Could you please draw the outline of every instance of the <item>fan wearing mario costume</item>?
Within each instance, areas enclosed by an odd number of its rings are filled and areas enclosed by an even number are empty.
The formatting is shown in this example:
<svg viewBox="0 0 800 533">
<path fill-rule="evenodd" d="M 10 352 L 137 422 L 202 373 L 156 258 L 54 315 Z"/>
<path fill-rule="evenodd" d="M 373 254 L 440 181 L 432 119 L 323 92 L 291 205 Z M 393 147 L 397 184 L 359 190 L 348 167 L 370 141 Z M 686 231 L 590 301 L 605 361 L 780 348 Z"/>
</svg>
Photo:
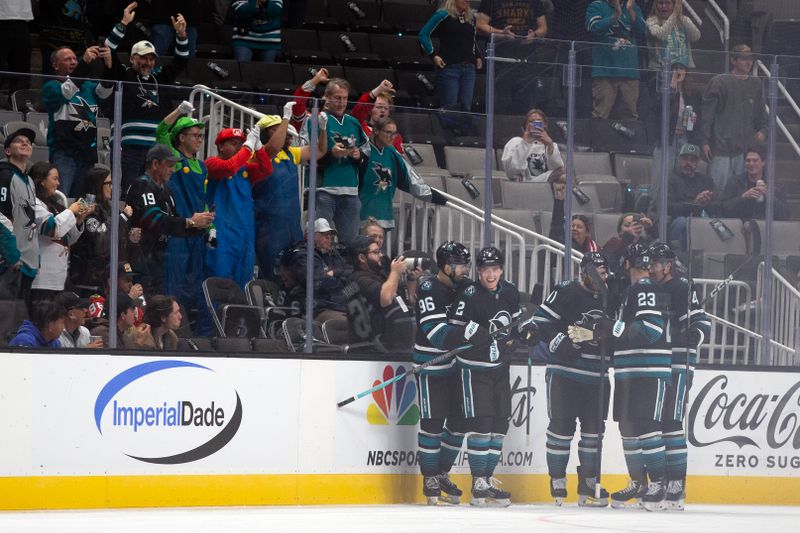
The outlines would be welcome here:
<svg viewBox="0 0 800 533">
<path fill-rule="evenodd" d="M 206 159 L 205 163 L 208 170 L 206 193 L 207 204 L 216 210 L 215 226 L 216 236 L 216 247 L 207 250 L 206 263 L 209 275 L 234 279 L 243 289 L 252 276 L 255 257 L 254 209 L 251 188 L 252 180 L 260 180 L 272 174 L 273 169 L 270 157 L 263 148 L 259 136 L 259 127 L 255 126 L 247 134 L 238 128 L 227 128 L 222 130 L 214 141 L 219 155 Z"/>
</svg>

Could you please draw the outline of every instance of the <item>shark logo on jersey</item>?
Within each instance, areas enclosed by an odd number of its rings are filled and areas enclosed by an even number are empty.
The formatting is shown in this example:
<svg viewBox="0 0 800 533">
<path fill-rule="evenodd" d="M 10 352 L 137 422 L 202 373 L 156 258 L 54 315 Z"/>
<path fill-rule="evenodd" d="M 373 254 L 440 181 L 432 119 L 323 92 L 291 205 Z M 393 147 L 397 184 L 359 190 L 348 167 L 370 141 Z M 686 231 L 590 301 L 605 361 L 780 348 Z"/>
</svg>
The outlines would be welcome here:
<svg viewBox="0 0 800 533">
<path fill-rule="evenodd" d="M 355 136 L 352 135 L 348 136 L 344 136 L 339 132 L 333 132 L 333 138 L 334 142 L 341 144 L 344 148 L 349 149 L 354 148 L 356 145 Z"/>
<path fill-rule="evenodd" d="M 70 117 L 78 122 L 74 127 L 74 131 L 86 131 L 95 127 L 93 120 L 96 115 L 97 110 L 97 106 L 89 104 L 86 100 L 79 96 L 77 98 L 78 102 L 70 102 L 69 105 L 72 112 L 68 113 Z"/>
<path fill-rule="evenodd" d="M 511 315 L 508 311 L 501 310 L 490 320 L 489 328 L 490 334 L 509 325 L 512 322 Z"/>
<path fill-rule="evenodd" d="M 146 90 L 140 83 L 139 88 L 139 93 L 136 97 L 143 101 L 142 102 L 141 107 L 144 108 L 158 107 L 158 94 L 156 90 Z M 144 77 L 140 79 L 146 80 L 150 77 Z"/>
<path fill-rule="evenodd" d="M 378 179 L 372 184 L 376 186 L 376 189 L 382 192 L 387 190 L 391 184 L 392 178 L 392 174 L 391 169 L 384 166 L 377 162 L 372 162 L 372 170 Z"/>
</svg>

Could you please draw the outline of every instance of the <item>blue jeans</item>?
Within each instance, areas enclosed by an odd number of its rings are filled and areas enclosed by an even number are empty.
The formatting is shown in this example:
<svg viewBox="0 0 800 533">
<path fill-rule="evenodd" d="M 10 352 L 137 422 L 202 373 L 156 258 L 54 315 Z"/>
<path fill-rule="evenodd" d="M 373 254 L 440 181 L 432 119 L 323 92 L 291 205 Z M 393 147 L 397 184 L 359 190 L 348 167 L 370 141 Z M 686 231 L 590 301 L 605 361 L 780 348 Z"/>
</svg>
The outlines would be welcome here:
<svg viewBox="0 0 800 533">
<path fill-rule="evenodd" d="M 360 212 L 361 204 L 358 195 L 334 195 L 327 192 L 319 190 L 316 194 L 316 218 L 324 218 L 335 225 L 340 243 L 348 243 L 358 235 L 360 220 Z"/>
<path fill-rule="evenodd" d="M 175 32 L 171 25 L 167 24 L 154 24 L 151 28 L 151 33 L 150 40 L 156 49 L 157 56 L 167 55 L 174 42 L 175 36 Z M 194 58 L 196 53 L 198 31 L 196 26 L 187 26 L 186 30 L 188 39 L 189 58 Z"/>
<path fill-rule="evenodd" d="M 58 149 L 51 149 L 50 154 L 50 162 L 58 168 L 59 176 L 59 190 L 65 194 L 68 198 L 75 198 L 83 196 L 86 193 L 84 179 L 89 170 L 94 166 L 96 160 L 79 156 L 73 153 Z M 91 153 L 96 154 L 95 150 L 86 150 Z"/>
<path fill-rule="evenodd" d="M 238 61 L 251 61 L 266 62 L 271 63 L 275 61 L 278 51 L 277 49 L 273 50 L 267 50 L 255 49 L 247 47 L 238 46 L 233 48 L 234 59 Z"/>
<path fill-rule="evenodd" d="M 708 167 L 708 176 L 713 179 L 716 191 L 721 194 L 724 189 L 728 179 L 734 176 L 744 173 L 744 154 L 730 156 L 713 156 Z"/>
<path fill-rule="evenodd" d="M 669 233 L 670 245 L 676 241 L 680 242 L 681 250 L 687 250 L 687 234 L 688 218 L 684 216 L 675 216 L 669 226 Z"/>
<path fill-rule="evenodd" d="M 476 76 L 476 69 L 474 64 L 462 64 L 447 65 L 442 69 L 438 70 L 436 80 L 441 107 L 445 109 L 455 109 L 463 111 L 470 111 L 474 92 L 474 87 Z"/>
</svg>

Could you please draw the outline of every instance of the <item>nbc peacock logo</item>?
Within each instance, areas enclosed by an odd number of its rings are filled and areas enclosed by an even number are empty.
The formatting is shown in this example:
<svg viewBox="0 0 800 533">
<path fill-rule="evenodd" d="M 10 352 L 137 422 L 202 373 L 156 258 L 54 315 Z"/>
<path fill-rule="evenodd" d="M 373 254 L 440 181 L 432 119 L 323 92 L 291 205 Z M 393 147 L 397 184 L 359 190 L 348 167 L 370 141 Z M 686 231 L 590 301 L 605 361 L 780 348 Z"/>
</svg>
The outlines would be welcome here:
<svg viewBox="0 0 800 533">
<path fill-rule="evenodd" d="M 393 384 L 372 393 L 373 402 L 369 406 L 367 410 L 367 422 L 372 425 L 416 425 L 420 418 L 420 412 L 416 400 L 417 387 L 414 380 L 403 377 Z M 405 368 L 401 365 L 395 369 L 392 365 L 386 365 L 383 370 L 383 378 L 374 380 L 373 387 L 405 372 Z"/>
</svg>

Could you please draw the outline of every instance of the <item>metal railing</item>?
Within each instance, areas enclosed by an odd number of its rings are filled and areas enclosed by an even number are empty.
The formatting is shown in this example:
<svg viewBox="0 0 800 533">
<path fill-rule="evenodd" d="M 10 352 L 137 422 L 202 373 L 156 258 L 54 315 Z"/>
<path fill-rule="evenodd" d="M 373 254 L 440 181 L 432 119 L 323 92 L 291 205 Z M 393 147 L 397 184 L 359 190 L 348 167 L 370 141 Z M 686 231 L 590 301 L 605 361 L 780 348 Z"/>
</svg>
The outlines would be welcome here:
<svg viewBox="0 0 800 533">
<path fill-rule="evenodd" d="M 772 305 L 770 309 L 765 311 L 769 313 L 770 337 L 777 342 L 770 345 L 770 359 L 765 363 L 775 365 L 794 365 L 800 363 L 795 355 L 800 346 L 800 334 L 797 329 L 800 325 L 800 291 L 776 270 L 772 268 L 772 278 L 771 287 Z M 763 292 L 763 275 L 764 263 L 759 264 L 758 273 L 757 296 Z M 759 297 L 756 314 L 760 317 L 764 310 Z"/>
<path fill-rule="evenodd" d="M 777 116 L 777 109 L 776 111 L 776 122 L 781 131 L 791 145 L 797 155 L 800 156 L 800 147 L 779 116 Z M 800 118 L 800 108 L 783 83 L 778 80 L 778 88 L 781 93 L 797 116 Z M 763 71 L 767 76 L 771 76 L 770 70 L 765 66 L 761 60 L 757 60 L 754 65 L 754 70 L 759 71 Z M 766 107 L 768 114 L 770 111 L 768 104 Z"/>
</svg>

